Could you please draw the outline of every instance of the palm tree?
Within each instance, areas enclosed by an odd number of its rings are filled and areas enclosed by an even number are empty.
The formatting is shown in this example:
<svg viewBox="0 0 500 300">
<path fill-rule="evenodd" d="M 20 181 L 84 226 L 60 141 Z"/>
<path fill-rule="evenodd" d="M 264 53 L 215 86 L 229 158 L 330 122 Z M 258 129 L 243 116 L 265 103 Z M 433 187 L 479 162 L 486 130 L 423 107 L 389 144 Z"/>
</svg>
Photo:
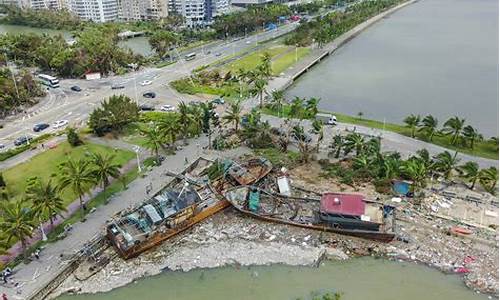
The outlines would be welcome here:
<svg viewBox="0 0 500 300">
<path fill-rule="evenodd" d="M 248 78 L 248 72 L 244 70 L 246 69 L 240 68 L 237 73 L 236 78 L 238 80 L 240 97 L 241 99 L 242 95 L 243 83 L 245 83 Z"/>
<path fill-rule="evenodd" d="M 89 161 L 84 159 L 74 160 L 70 158 L 66 161 L 60 165 L 60 169 L 61 173 L 59 180 L 59 188 L 64 189 L 68 188 L 72 190 L 79 198 L 81 211 L 81 218 L 83 221 L 84 215 L 83 196 L 93 184 L 97 183 L 90 165 Z"/>
<path fill-rule="evenodd" d="M 469 141 L 470 143 L 470 147 L 473 151 L 474 148 L 474 145 L 476 141 L 480 141 L 483 140 L 483 136 L 474 128 L 470 125 L 468 125 L 464 127 L 462 131 L 462 135 L 465 141 Z"/>
<path fill-rule="evenodd" d="M 64 200 L 60 197 L 60 192 L 56 186 L 52 184 L 51 179 L 47 183 L 43 183 L 38 177 L 35 182 L 27 188 L 26 193 L 26 198 L 32 202 L 32 208 L 36 215 L 40 218 L 48 217 L 50 221 L 51 227 L 53 229 L 53 222 L 56 215 L 62 213 L 60 212 L 66 211 L 66 207 L 64 205 Z"/>
<path fill-rule="evenodd" d="M 421 188 L 425 187 L 426 183 L 427 175 L 428 171 L 423 161 L 413 158 L 406 161 L 401 165 L 400 169 L 403 174 L 413 181 L 413 186 L 414 194 L 417 195 L 417 193 Z"/>
<path fill-rule="evenodd" d="M 320 144 L 324 137 L 323 124 L 324 123 L 320 120 L 315 119 L 312 124 L 313 130 L 316 135 L 318 135 L 316 147 L 316 152 L 319 152 L 319 148 Z"/>
<path fill-rule="evenodd" d="M 270 77 L 272 73 L 271 60 L 271 55 L 267 52 L 266 52 L 262 55 L 261 56 L 261 61 L 259 65 L 257 66 L 257 70 L 260 76 L 261 76 L 264 78 L 268 78 Z"/>
<path fill-rule="evenodd" d="M 491 142 L 496 146 L 496 151 L 499 151 L 499 141 L 498 137 L 492 137 L 488 140 Z"/>
<path fill-rule="evenodd" d="M 295 97 L 290 106 L 290 117 L 302 119 L 304 115 L 304 99 L 297 97 Z"/>
<path fill-rule="evenodd" d="M 231 122 L 234 123 L 234 127 L 236 132 L 238 132 L 238 126 L 240 122 L 241 112 L 242 108 L 239 101 L 237 101 L 230 104 L 229 109 L 226 110 L 226 114 L 222 117 L 226 124 Z"/>
<path fill-rule="evenodd" d="M 461 119 L 456 116 L 454 117 L 449 119 L 444 123 L 444 127 L 442 131 L 444 133 L 448 135 L 451 135 L 451 144 L 454 145 L 456 144 L 461 133 L 464 127 L 465 121 L 465 119 Z"/>
<path fill-rule="evenodd" d="M 491 167 L 487 169 L 482 169 L 480 172 L 480 177 L 479 179 L 481 184 L 485 190 L 494 195 L 496 194 L 496 187 L 498 180 L 498 169 L 495 167 Z"/>
<path fill-rule="evenodd" d="M 264 78 L 260 78 L 259 76 L 254 82 L 254 84 L 250 92 L 252 95 L 253 96 L 259 96 L 259 107 L 262 108 L 263 108 L 263 96 L 266 91 L 266 87 L 268 83 L 268 81 Z"/>
<path fill-rule="evenodd" d="M 414 115 L 412 114 L 408 116 L 403 120 L 406 125 L 411 131 L 411 137 L 414 138 L 415 138 L 415 132 L 417 128 L 420 124 L 421 119 L 420 115 Z"/>
<path fill-rule="evenodd" d="M 471 183 L 470 189 L 473 190 L 476 182 L 480 177 L 479 167 L 477 163 L 469 161 L 463 165 L 458 167 L 459 173 L 460 171 L 460 176 L 465 179 L 470 183 Z"/>
<path fill-rule="evenodd" d="M 164 144 L 165 140 L 165 136 L 159 126 L 154 125 L 149 127 L 140 127 L 140 130 L 145 139 L 144 147 L 150 150 L 152 154 L 154 154 L 158 165 L 161 164 L 159 152 L 160 150 L 165 148 Z"/>
<path fill-rule="evenodd" d="M 181 129 L 178 114 L 166 114 L 166 116 L 159 121 L 157 125 L 160 136 L 162 136 L 166 139 L 163 139 L 172 150 L 174 149 L 176 139 Z"/>
<path fill-rule="evenodd" d="M 449 180 L 451 176 L 453 170 L 457 169 L 457 164 L 461 160 L 457 158 L 458 151 L 452 156 L 451 152 L 445 151 L 444 152 L 437 154 L 434 158 L 434 164 L 437 171 L 441 173 L 446 180 Z"/>
<path fill-rule="evenodd" d="M 280 116 L 280 114 L 282 111 L 284 99 L 284 91 L 282 90 L 273 90 L 271 94 L 271 108 L 276 111 L 278 112 L 278 116 Z"/>
<path fill-rule="evenodd" d="M 308 140 L 303 127 L 299 125 L 297 125 L 293 127 L 292 131 L 295 138 L 297 139 L 298 143 L 299 152 L 301 153 L 301 161 L 307 163 L 309 160 L 310 149 L 309 146 L 310 140 Z"/>
<path fill-rule="evenodd" d="M 353 150 L 355 150 L 357 155 L 361 154 L 365 141 L 363 136 L 362 136 L 358 133 L 351 133 L 345 137 L 344 142 L 343 149 L 344 147 L 344 155 L 350 154 L 349 153 Z"/>
<path fill-rule="evenodd" d="M 332 153 L 333 153 L 335 158 L 339 158 L 344 142 L 344 137 L 339 134 L 337 134 L 333 136 L 332 141 L 330 145 L 330 147 L 332 150 L 331 154 Z"/>
<path fill-rule="evenodd" d="M 183 137 L 184 144 L 186 145 L 187 143 L 187 137 L 190 125 L 194 122 L 194 120 L 189 106 L 187 105 L 182 101 L 180 101 L 178 107 L 179 124 L 180 126 Z"/>
<path fill-rule="evenodd" d="M 90 156 L 90 160 L 93 166 L 93 173 L 98 183 L 101 183 L 103 190 L 110 184 L 109 177 L 116 179 L 120 177 L 120 171 L 121 165 L 114 162 L 115 158 L 115 154 L 101 154 L 97 152 L 93 152 Z"/>
<path fill-rule="evenodd" d="M 318 112 L 318 105 L 320 101 L 320 99 L 313 97 L 306 101 L 306 113 L 308 116 L 309 117 L 315 117 Z"/>
<path fill-rule="evenodd" d="M 431 143 L 434 136 L 438 131 L 437 126 L 438 128 L 438 119 L 434 117 L 431 115 L 427 115 L 427 116 L 423 118 L 422 123 L 418 131 L 424 133 L 427 139 L 428 139 Z"/>
<path fill-rule="evenodd" d="M 22 199 L 14 202 L 0 202 L 1 211 L 0 228 L 3 236 L 6 237 L 6 242 L 8 245 L 13 238 L 21 242 L 23 253 L 23 257 L 27 244 L 26 240 L 32 236 L 34 227 L 36 226 L 34 212 L 28 207 L 24 207 Z"/>
<path fill-rule="evenodd" d="M 400 159 L 390 155 L 383 158 L 381 169 L 383 176 L 386 179 L 391 179 L 395 178 L 399 175 L 401 163 Z"/>
</svg>

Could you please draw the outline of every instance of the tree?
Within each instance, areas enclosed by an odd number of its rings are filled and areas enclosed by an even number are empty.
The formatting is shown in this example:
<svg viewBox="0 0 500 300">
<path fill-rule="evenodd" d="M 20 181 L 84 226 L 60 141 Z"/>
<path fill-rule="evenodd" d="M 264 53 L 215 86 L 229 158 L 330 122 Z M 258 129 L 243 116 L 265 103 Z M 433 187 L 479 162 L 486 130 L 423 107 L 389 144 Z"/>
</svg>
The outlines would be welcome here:
<svg viewBox="0 0 500 300">
<path fill-rule="evenodd" d="M 297 97 L 295 97 L 290 106 L 290 117 L 292 118 L 296 118 L 303 119 L 304 117 L 304 99 Z"/>
<path fill-rule="evenodd" d="M 164 140 L 167 144 L 171 150 L 174 150 L 175 143 L 177 136 L 181 130 L 178 114 L 167 113 L 164 118 L 163 118 L 157 123 L 158 130 L 165 139 Z"/>
<path fill-rule="evenodd" d="M 84 215 L 83 196 L 89 189 L 93 185 L 97 183 L 91 168 L 89 161 L 84 159 L 74 160 L 71 158 L 64 162 L 60 166 L 59 189 L 70 189 L 79 197 L 81 212 L 81 219 L 84 220 Z"/>
<path fill-rule="evenodd" d="M 306 138 L 309 137 L 305 134 L 303 126 L 297 125 L 293 127 L 292 132 L 293 136 L 295 137 L 298 142 L 298 146 L 300 154 L 301 154 L 301 161 L 305 163 L 309 162 L 310 151 L 311 153 L 310 144 L 310 139 Z"/>
<path fill-rule="evenodd" d="M 271 55 L 267 52 L 266 52 L 261 55 L 261 59 L 260 63 L 257 67 L 257 71 L 260 77 L 264 78 L 262 79 L 267 79 L 271 76 L 272 72 L 271 61 Z"/>
<path fill-rule="evenodd" d="M 250 92 L 252 95 L 253 96 L 259 96 L 259 107 L 262 108 L 263 108 L 263 96 L 266 91 L 266 87 L 268 83 L 268 81 L 264 78 L 257 78 L 254 82 L 253 86 L 250 90 Z"/>
<path fill-rule="evenodd" d="M 316 152 L 320 152 L 319 151 L 320 144 L 324 137 L 323 124 L 324 123 L 320 120 L 315 119 L 312 124 L 313 129 L 314 133 L 318 136 L 317 141 L 316 148 Z"/>
<path fill-rule="evenodd" d="M 83 142 L 76 131 L 73 127 L 69 127 L 67 130 L 67 140 L 69 144 L 73 147 L 79 146 L 79 145 L 83 144 Z"/>
<path fill-rule="evenodd" d="M 464 127 L 465 121 L 465 119 L 461 119 L 456 116 L 454 117 L 449 119 L 444 123 L 444 127 L 442 131 L 444 133 L 451 136 L 451 144 L 454 145 L 458 142 L 458 139 Z"/>
<path fill-rule="evenodd" d="M 437 126 L 438 128 L 438 119 L 434 117 L 431 115 L 427 115 L 427 116 L 423 118 L 422 123 L 418 131 L 424 133 L 424 134 L 431 143 L 434 136 L 438 131 Z"/>
<path fill-rule="evenodd" d="M 318 105 L 320 101 L 320 99 L 312 97 L 306 101 L 306 111 L 307 117 L 312 118 L 314 118 L 318 112 Z"/>
<path fill-rule="evenodd" d="M 165 148 L 164 145 L 164 138 L 165 134 L 158 126 L 153 124 L 153 126 L 144 127 L 140 127 L 140 131 L 145 138 L 144 147 L 148 149 L 155 155 L 156 162 L 159 166 L 161 164 L 159 152 L 160 150 Z"/>
<path fill-rule="evenodd" d="M 451 176 L 453 170 L 457 169 L 457 164 L 461 160 L 457 158 L 457 152 L 452 156 L 451 152 L 445 151 L 444 152 L 437 154 L 434 158 L 434 163 L 436 171 L 440 172 L 446 180 L 449 180 Z"/>
<path fill-rule="evenodd" d="M 341 151 L 344 144 L 344 139 L 342 135 L 338 134 L 337 134 L 333 136 L 332 141 L 330 145 L 330 147 L 332 150 L 332 152 L 331 152 L 334 156 L 335 158 L 339 158 L 340 156 Z"/>
<path fill-rule="evenodd" d="M 489 142 L 493 143 L 495 146 L 496 151 L 499 151 L 499 141 L 498 137 L 491 137 L 489 140 Z"/>
<path fill-rule="evenodd" d="M 459 167 L 458 166 L 459 173 L 460 171 L 460 176 L 466 180 L 471 184 L 470 189 L 473 190 L 475 185 L 477 181 L 480 177 L 479 167 L 477 163 L 470 161 Z"/>
<path fill-rule="evenodd" d="M 5 202 L 0 203 L 1 211 L 0 227 L 2 234 L 5 239 L 6 244 L 9 244 L 12 239 L 20 240 L 22 246 L 23 256 L 27 245 L 26 239 L 32 237 L 33 229 L 36 225 L 33 211 L 28 207 L 23 206 L 23 200 L 18 200 L 14 202 Z"/>
<path fill-rule="evenodd" d="M 283 106 L 284 99 L 285 101 L 284 95 L 284 91 L 282 90 L 273 90 L 271 94 L 271 107 L 273 110 L 278 112 L 278 115 L 279 117 L 282 112 Z"/>
<path fill-rule="evenodd" d="M 178 43 L 179 37 L 174 33 L 169 31 L 161 30 L 156 30 L 149 38 L 149 44 L 153 48 L 160 58 L 163 58 L 172 47 Z"/>
<path fill-rule="evenodd" d="M 3 176 L 3 173 L 0 173 L 0 188 L 4 188 L 6 187 L 6 183 Z"/>
<path fill-rule="evenodd" d="M 494 195 L 496 194 L 496 187 L 498 180 L 498 169 L 495 167 L 489 167 L 491 168 L 481 170 L 479 179 L 481 184 L 485 190 Z"/>
<path fill-rule="evenodd" d="M 361 120 L 364 114 L 364 113 L 360 111 L 360 112 L 357 113 L 358 119 Z"/>
<path fill-rule="evenodd" d="M 352 150 L 356 150 L 356 155 L 360 155 L 362 151 L 365 141 L 363 137 L 358 133 L 350 133 L 345 137 L 343 147 L 344 151 L 344 155 L 345 155 L 349 154 Z"/>
<path fill-rule="evenodd" d="M 470 144 L 470 147 L 473 151 L 475 143 L 475 142 L 483 140 L 483 136 L 474 128 L 470 125 L 468 125 L 464 127 L 462 131 L 462 135 L 466 143 L 468 140 Z"/>
<path fill-rule="evenodd" d="M 422 188 L 425 187 L 426 183 L 427 175 L 428 171 L 424 163 L 419 159 L 412 158 L 406 161 L 401 165 L 400 169 L 403 174 L 413 181 L 413 189 L 416 196 L 417 192 Z"/>
<path fill-rule="evenodd" d="M 113 95 L 101 103 L 101 107 L 97 108 L 90 114 L 88 124 L 95 134 L 101 136 L 108 132 L 115 130 L 120 131 L 125 125 L 138 120 L 139 114 L 139 108 L 128 96 L 122 95 Z"/>
<path fill-rule="evenodd" d="M 420 124 L 420 119 L 421 121 L 420 115 L 415 115 L 411 114 L 404 119 L 404 122 L 406 125 L 411 131 L 411 137 L 414 138 L 415 138 L 415 132 L 417 128 Z"/>
<path fill-rule="evenodd" d="M 189 128 L 194 122 L 193 115 L 192 115 L 190 107 L 187 105 L 182 101 L 180 101 L 178 106 L 179 116 L 179 123 L 183 137 L 184 144 L 186 145 L 187 143 L 187 137 L 189 129 Z"/>
<path fill-rule="evenodd" d="M 49 221 L 50 219 L 51 228 L 53 228 L 53 223 L 55 216 L 66 210 L 66 208 L 64 205 L 64 201 L 60 195 L 60 191 L 58 190 L 57 186 L 53 185 L 51 180 L 45 183 L 38 178 L 34 182 L 27 187 L 26 192 L 26 196 L 32 203 L 32 207 L 33 211 L 39 218 L 43 218 L 48 217 Z"/>
<path fill-rule="evenodd" d="M 234 124 L 234 128 L 237 133 L 238 131 L 238 126 L 240 122 L 240 117 L 241 111 L 242 109 L 239 100 L 235 102 L 231 103 L 229 107 L 226 111 L 226 114 L 221 118 L 223 119 L 225 124 L 232 123 Z"/>
<path fill-rule="evenodd" d="M 104 189 L 110 184 L 109 177 L 116 179 L 120 177 L 120 171 L 121 165 L 115 162 L 115 154 L 102 154 L 97 152 L 93 152 L 90 156 L 90 160 L 92 164 L 92 172 L 97 182 L 101 184 L 102 188 Z"/>
</svg>

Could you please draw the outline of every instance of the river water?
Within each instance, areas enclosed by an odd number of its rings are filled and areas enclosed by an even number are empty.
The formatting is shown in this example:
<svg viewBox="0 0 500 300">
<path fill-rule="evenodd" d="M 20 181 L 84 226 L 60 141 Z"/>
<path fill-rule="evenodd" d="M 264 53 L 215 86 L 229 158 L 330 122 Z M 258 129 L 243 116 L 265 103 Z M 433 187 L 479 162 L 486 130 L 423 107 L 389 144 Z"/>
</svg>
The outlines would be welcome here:
<svg viewBox="0 0 500 300">
<path fill-rule="evenodd" d="M 30 32 L 38 34 L 47 33 L 45 34 L 53 35 L 62 34 L 64 38 L 68 40 L 72 39 L 72 36 L 70 32 L 62 30 L 57 30 L 41 28 L 36 28 L 25 26 L 14 25 L 0 24 L 0 34 L 5 33 L 26 33 Z M 130 48 L 134 53 L 143 55 L 144 56 L 150 56 L 153 52 L 148 42 L 148 37 L 136 37 L 130 39 L 124 40 L 119 42 L 119 46 L 125 48 Z"/>
<path fill-rule="evenodd" d="M 227 267 L 209 270 L 196 270 L 185 273 L 179 272 L 168 272 L 141 280 L 134 283 L 107 293 L 71 296 L 67 295 L 61 296 L 56 300 L 112 300 L 133 299 L 164 300 L 197 300 L 201 299 L 224 300 L 257 300 L 264 299 L 277 300 L 310 299 L 315 293 L 338 292 L 343 293 L 342 300 L 461 300 L 488 299 L 483 295 L 478 295 L 465 287 L 457 275 L 445 275 L 434 269 L 406 262 L 400 263 L 381 259 L 361 258 L 340 262 L 326 262 L 318 268 L 302 267 L 292 267 L 280 265 L 242 268 Z"/>
<path fill-rule="evenodd" d="M 409 114 L 432 114 L 438 118 L 441 124 L 450 116 L 458 115 L 480 130 L 486 137 L 498 135 L 498 0 L 420 0 L 372 26 L 341 48 L 331 57 L 322 62 L 301 78 L 297 82 L 287 93 L 288 99 L 294 96 L 307 97 L 321 97 L 320 108 L 354 115 L 362 111 L 365 117 L 399 123 Z"/>
</svg>

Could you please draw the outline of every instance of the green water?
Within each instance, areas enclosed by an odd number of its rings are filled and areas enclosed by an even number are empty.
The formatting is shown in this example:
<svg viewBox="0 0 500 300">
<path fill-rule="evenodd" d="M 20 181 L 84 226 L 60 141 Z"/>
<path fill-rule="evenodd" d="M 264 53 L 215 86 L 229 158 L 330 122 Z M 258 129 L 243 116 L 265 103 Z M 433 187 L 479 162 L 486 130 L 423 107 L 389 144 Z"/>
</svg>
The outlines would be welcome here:
<svg viewBox="0 0 500 300">
<path fill-rule="evenodd" d="M 310 299 L 312 293 L 343 292 L 342 300 L 457 300 L 488 299 L 483 295 L 478 295 L 465 287 L 457 275 L 445 275 L 436 270 L 424 266 L 408 263 L 400 263 L 379 259 L 363 258 L 342 262 L 326 262 L 318 268 L 284 266 L 280 265 L 244 268 L 227 267 L 209 270 L 197 270 L 185 273 L 177 272 L 166 272 L 160 275 L 147 278 L 110 292 L 90 295 L 62 296 L 57 300 L 104 300 L 133 299 L 150 300 L 159 299 L 191 300 L 206 299 L 213 300 L 296 299 Z"/>
</svg>

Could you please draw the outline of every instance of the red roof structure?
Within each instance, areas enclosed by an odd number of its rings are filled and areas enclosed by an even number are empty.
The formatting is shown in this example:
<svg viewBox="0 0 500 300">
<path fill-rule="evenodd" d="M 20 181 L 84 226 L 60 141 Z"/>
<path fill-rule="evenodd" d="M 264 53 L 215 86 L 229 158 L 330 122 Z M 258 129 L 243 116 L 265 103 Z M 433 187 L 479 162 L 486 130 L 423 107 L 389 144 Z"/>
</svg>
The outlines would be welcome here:
<svg viewBox="0 0 500 300">
<path fill-rule="evenodd" d="M 362 216 L 365 212 L 365 207 L 364 196 L 360 194 L 329 193 L 324 193 L 321 198 L 320 210 L 325 213 L 332 214 L 339 214 L 357 216 Z"/>
</svg>

